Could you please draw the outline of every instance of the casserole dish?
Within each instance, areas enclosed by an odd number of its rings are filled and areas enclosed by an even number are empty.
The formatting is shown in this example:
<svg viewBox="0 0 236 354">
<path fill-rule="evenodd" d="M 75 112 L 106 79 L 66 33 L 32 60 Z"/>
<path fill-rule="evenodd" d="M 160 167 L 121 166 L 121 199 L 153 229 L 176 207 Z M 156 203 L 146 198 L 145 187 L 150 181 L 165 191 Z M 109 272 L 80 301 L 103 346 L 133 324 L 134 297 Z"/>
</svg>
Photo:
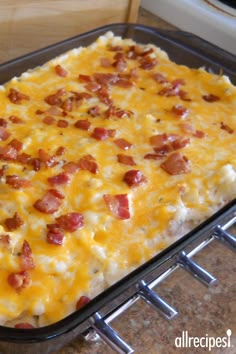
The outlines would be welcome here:
<svg viewBox="0 0 236 354">
<path fill-rule="evenodd" d="M 140 43 L 151 43 L 156 44 L 168 52 L 169 55 L 174 57 L 175 62 L 183 63 L 190 66 L 206 66 L 217 72 L 223 70 L 224 74 L 228 75 L 232 81 L 235 80 L 233 55 L 224 54 L 224 60 L 227 56 L 227 69 L 223 61 L 217 60 L 220 56 L 219 52 L 212 48 L 212 53 L 207 53 L 207 59 L 198 47 L 198 53 L 194 52 L 194 41 L 192 41 L 191 48 L 187 48 L 184 43 L 189 35 L 183 34 L 179 43 L 174 33 L 170 34 L 163 32 L 158 32 L 151 28 L 135 25 L 115 25 L 102 28 L 54 46 L 17 60 L 13 62 L 1 65 L 1 71 L 4 82 L 14 75 L 18 75 L 27 69 L 40 65 L 46 61 L 67 50 L 81 45 L 85 46 L 94 41 L 99 35 L 103 34 L 108 30 L 112 30 L 115 34 L 124 37 L 131 37 L 136 41 Z M 20 347 L 22 347 L 23 351 L 27 353 L 27 347 L 32 350 L 31 342 L 34 342 L 34 350 L 48 352 L 56 349 L 55 342 L 59 343 L 54 337 L 59 335 L 67 341 L 80 331 L 85 329 L 83 326 L 83 321 L 97 311 L 100 305 L 109 301 L 113 297 L 122 291 L 125 280 L 112 287 L 97 297 L 83 310 L 77 314 L 75 313 L 52 325 L 28 331 L 22 330 L 15 330 L 8 328 L 2 328 L 2 332 L 1 336 L 6 340 L 6 330 L 9 335 L 6 341 L 13 342 L 18 342 L 16 351 L 20 353 Z M 204 51 L 209 47 L 204 43 Z M 12 344 L 11 348 L 14 352 L 14 345 Z M 232 68 L 228 66 L 232 61 Z M 184 62 L 181 60 L 184 53 Z M 133 280 L 136 278 L 133 273 Z M 48 341 L 45 347 L 46 338 Z M 196 39 L 197 44 L 200 40 Z M 66 332 L 71 332 L 67 335 L 66 336 Z M 7 352 L 10 352 L 8 347 Z M 188 63 L 186 60 L 188 56 Z"/>
</svg>

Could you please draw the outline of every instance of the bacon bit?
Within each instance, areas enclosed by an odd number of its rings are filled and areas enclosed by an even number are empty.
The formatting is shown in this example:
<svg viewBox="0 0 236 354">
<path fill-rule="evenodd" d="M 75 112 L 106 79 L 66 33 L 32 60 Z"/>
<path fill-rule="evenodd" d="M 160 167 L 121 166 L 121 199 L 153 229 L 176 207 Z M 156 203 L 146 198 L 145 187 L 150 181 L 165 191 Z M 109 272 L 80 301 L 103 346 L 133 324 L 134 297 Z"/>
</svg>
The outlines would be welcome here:
<svg viewBox="0 0 236 354">
<path fill-rule="evenodd" d="M 206 133 L 202 131 L 198 130 L 196 130 L 193 135 L 195 137 L 200 138 L 204 138 L 206 135 Z"/>
<path fill-rule="evenodd" d="M 122 72 L 126 70 L 127 68 L 127 62 L 122 58 L 119 59 L 112 63 L 112 65 L 118 72 Z"/>
<path fill-rule="evenodd" d="M 95 92 L 101 89 L 101 85 L 95 82 L 90 82 L 92 83 L 89 83 L 86 85 L 85 86 L 86 89 L 91 92 Z"/>
<path fill-rule="evenodd" d="M 133 83 L 127 79 L 123 78 L 120 79 L 114 83 L 114 85 L 120 87 L 125 88 L 129 88 L 133 86 Z"/>
<path fill-rule="evenodd" d="M 0 118 L 0 127 L 2 127 L 6 128 L 8 123 L 4 118 Z"/>
<path fill-rule="evenodd" d="M 118 162 L 126 165 L 130 165 L 131 166 L 136 165 L 136 164 L 132 156 L 122 154 L 118 154 L 117 156 L 118 160 Z"/>
<path fill-rule="evenodd" d="M 11 273 L 8 277 L 8 284 L 18 292 L 22 290 L 23 288 L 27 288 L 30 285 L 31 281 L 31 277 L 29 272 L 27 271 L 20 271 L 22 272 L 15 273 Z"/>
<path fill-rule="evenodd" d="M 186 133 L 193 134 L 195 133 L 195 129 L 193 125 L 190 123 L 185 123 L 187 122 L 179 124 L 179 127 Z"/>
<path fill-rule="evenodd" d="M 14 138 L 15 139 L 13 139 L 9 142 L 8 146 L 12 146 L 15 150 L 17 150 L 18 153 L 23 147 L 23 143 L 18 140 Z"/>
<path fill-rule="evenodd" d="M 63 112 L 60 108 L 56 106 L 53 106 L 51 107 L 44 112 L 50 115 L 55 116 L 55 115 L 58 116 L 63 116 Z"/>
<path fill-rule="evenodd" d="M 123 180 L 128 186 L 132 187 L 136 187 L 143 183 L 145 183 L 147 182 L 147 178 L 144 176 L 140 170 L 130 170 L 125 173 Z"/>
<path fill-rule="evenodd" d="M 94 129 L 91 135 L 91 137 L 92 137 L 98 140 L 102 140 L 102 141 L 107 139 L 109 136 L 108 137 L 108 133 L 107 129 L 101 127 L 98 127 L 94 128 Z"/>
<path fill-rule="evenodd" d="M 151 75 L 153 76 L 152 77 L 156 82 L 161 84 L 169 82 L 168 81 L 168 80 L 165 75 L 164 75 L 161 73 L 155 73 Z"/>
<path fill-rule="evenodd" d="M 140 56 L 144 56 L 154 53 L 154 49 L 152 48 L 150 48 L 146 50 L 141 53 L 140 52 Z"/>
<path fill-rule="evenodd" d="M 183 90 L 179 90 L 178 95 L 179 96 L 181 100 L 186 101 L 190 101 L 188 102 L 192 101 L 191 97 L 190 99 L 187 92 Z"/>
<path fill-rule="evenodd" d="M 63 215 L 59 216 L 61 217 L 56 218 L 57 224 L 58 222 L 59 227 L 66 231 L 73 232 L 82 227 L 83 227 L 84 223 L 84 219 L 83 215 L 77 212 L 73 212 Z"/>
<path fill-rule="evenodd" d="M 62 119 L 58 120 L 57 125 L 57 126 L 61 128 L 65 128 L 69 126 L 69 125 L 68 121 Z"/>
<path fill-rule="evenodd" d="M 57 96 L 59 95 L 53 94 L 51 95 L 50 95 L 45 98 L 45 102 L 49 104 L 50 105 L 61 105 L 62 101 L 60 97 Z"/>
<path fill-rule="evenodd" d="M 154 153 L 149 153 L 143 156 L 145 157 L 143 158 L 147 159 L 158 160 L 163 159 L 166 155 L 166 153 L 158 153 L 152 154 Z"/>
<path fill-rule="evenodd" d="M 29 244 L 25 239 L 22 246 L 22 248 L 20 258 L 21 270 L 26 271 L 26 270 L 30 270 L 35 268 L 35 265 L 31 248 Z"/>
<path fill-rule="evenodd" d="M 172 113 L 178 117 L 183 118 L 184 118 L 188 115 L 189 111 L 187 108 L 179 104 L 177 104 L 172 107 L 171 112 Z"/>
<path fill-rule="evenodd" d="M 35 171 L 39 171 L 41 167 L 41 161 L 39 159 L 35 158 L 30 158 L 29 162 L 30 163 L 28 164 L 33 166 L 33 170 Z"/>
<path fill-rule="evenodd" d="M 109 137 L 115 137 L 116 135 L 116 129 L 108 129 L 107 132 Z"/>
<path fill-rule="evenodd" d="M 20 322 L 22 323 L 18 323 L 14 325 L 14 328 L 19 329 L 31 329 L 36 327 L 31 324 L 27 322 Z"/>
<path fill-rule="evenodd" d="M 174 150 L 180 149 L 186 147 L 190 142 L 190 138 L 185 136 L 179 136 L 171 142 L 171 145 Z"/>
<path fill-rule="evenodd" d="M 215 102 L 220 100 L 220 97 L 216 95 L 212 94 L 205 94 L 207 95 L 203 95 L 202 98 L 207 102 L 211 102 L 209 103 Z"/>
<path fill-rule="evenodd" d="M 191 171 L 188 160 L 185 156 L 180 154 L 179 152 L 175 152 L 168 156 L 167 160 L 163 162 L 160 166 L 164 171 L 171 175 L 176 175 L 188 173 Z"/>
<path fill-rule="evenodd" d="M 11 134 L 7 129 L 1 126 L 0 127 L 0 140 L 3 141 L 7 140 L 10 136 Z"/>
<path fill-rule="evenodd" d="M 68 99 L 67 97 L 63 103 L 62 102 L 61 108 L 65 111 L 67 112 L 71 112 L 73 109 L 73 99 L 72 97 L 68 97 Z"/>
<path fill-rule="evenodd" d="M 114 60 L 117 60 L 124 59 L 124 53 L 120 52 L 117 52 L 113 57 Z"/>
<path fill-rule="evenodd" d="M 173 90 L 174 89 L 181 87 L 179 86 L 185 85 L 185 80 L 181 78 L 177 78 L 179 79 L 175 79 L 171 82 Z"/>
<path fill-rule="evenodd" d="M 100 107 L 98 106 L 94 106 L 90 108 L 89 108 L 88 112 L 92 117 L 96 117 L 97 116 L 100 114 Z"/>
<path fill-rule="evenodd" d="M 63 168 L 65 172 L 65 173 L 69 174 L 73 174 L 74 173 L 80 169 L 79 164 L 74 162 L 70 162 L 66 163 L 63 167 Z"/>
<path fill-rule="evenodd" d="M 60 65 L 56 65 L 55 67 L 55 71 L 58 76 L 62 77 L 66 77 L 68 74 L 68 72 Z"/>
<path fill-rule="evenodd" d="M 56 165 L 57 161 L 56 163 L 55 156 L 51 156 L 43 149 L 39 149 L 38 152 L 40 162 L 44 163 L 47 167 L 51 167 Z"/>
<path fill-rule="evenodd" d="M 94 157 L 93 156 L 89 154 L 90 155 L 86 155 L 81 158 L 80 159 L 78 163 L 79 168 L 83 170 L 87 170 L 92 173 L 95 174 L 99 173 L 98 172 L 98 166 L 96 161 Z"/>
<path fill-rule="evenodd" d="M 76 303 L 76 310 L 78 310 L 82 308 L 84 306 L 88 304 L 91 300 L 89 297 L 85 296 L 81 296 L 77 302 Z"/>
<path fill-rule="evenodd" d="M 32 187 L 32 182 L 28 180 L 21 178 L 17 175 L 7 175 L 6 178 L 6 183 L 10 185 L 12 188 L 16 189 L 27 188 Z"/>
<path fill-rule="evenodd" d="M 150 143 L 155 146 L 154 149 L 155 152 L 160 154 L 160 153 L 165 155 L 167 153 L 173 150 L 179 149 L 184 147 L 188 145 L 190 143 L 190 139 L 189 138 L 184 136 L 180 136 L 176 134 L 168 134 L 162 133 L 164 134 L 158 134 L 150 138 Z"/>
<path fill-rule="evenodd" d="M 100 57 L 100 65 L 103 67 L 107 68 L 112 66 L 111 60 L 110 59 L 106 57 L 102 57 L 101 59 Z"/>
<path fill-rule="evenodd" d="M 114 140 L 114 143 L 120 148 L 124 150 L 127 150 L 133 147 L 133 144 L 132 144 L 126 140 L 122 138 Z"/>
<path fill-rule="evenodd" d="M 52 186 L 57 185 L 64 185 L 69 183 L 70 182 L 70 178 L 69 177 L 66 173 L 63 172 L 56 175 L 48 178 L 49 185 L 50 183 Z"/>
<path fill-rule="evenodd" d="M 11 241 L 11 237 L 7 234 L 5 235 L 0 235 L 0 244 L 5 246 L 9 246 Z"/>
<path fill-rule="evenodd" d="M 93 78 L 92 77 L 87 75 L 79 74 L 78 79 L 81 81 L 89 83 L 93 81 Z"/>
<path fill-rule="evenodd" d="M 169 85 L 164 87 L 158 92 L 158 96 L 159 95 L 167 97 L 176 96 L 178 95 L 178 91 L 180 90 L 174 89 L 173 89 L 171 85 Z"/>
<path fill-rule="evenodd" d="M 97 95 L 100 101 L 101 102 L 105 104 L 106 105 L 111 106 L 113 103 L 112 99 L 109 96 L 109 94 L 104 88 L 102 89 L 101 90 L 97 92 Z"/>
<path fill-rule="evenodd" d="M 140 68 L 147 70 L 150 70 L 154 68 L 158 63 L 157 59 L 156 58 L 152 58 L 149 56 L 145 56 L 143 57 L 139 60 Z"/>
<path fill-rule="evenodd" d="M 51 223 L 53 224 L 48 224 L 46 225 L 48 230 L 47 237 L 47 242 L 49 243 L 61 245 L 63 242 L 64 236 L 64 230 L 60 227 L 58 223 Z"/>
<path fill-rule="evenodd" d="M 42 199 L 37 200 L 34 204 L 34 208 L 43 213 L 50 214 L 52 214 L 58 210 L 61 204 L 61 199 L 65 198 L 64 197 L 60 192 L 54 189 L 49 189 L 51 190 L 48 190 L 42 198 Z"/>
<path fill-rule="evenodd" d="M 8 97 L 11 102 L 15 104 L 20 104 L 22 100 L 30 100 L 30 97 L 29 96 L 22 93 L 15 89 L 11 88 L 10 88 L 9 92 Z"/>
<path fill-rule="evenodd" d="M 118 74 L 110 73 L 96 73 L 93 75 L 95 80 L 101 85 L 105 85 L 114 84 L 119 80 L 119 78 Z"/>
<path fill-rule="evenodd" d="M 219 123 L 221 124 L 220 128 L 226 131 L 230 134 L 233 134 L 234 133 L 234 129 L 233 129 L 227 125 L 223 122 Z"/>
<path fill-rule="evenodd" d="M 39 109 L 38 108 L 35 112 L 35 114 L 40 115 L 44 113 L 45 112 Z"/>
<path fill-rule="evenodd" d="M 30 155 L 25 153 L 22 153 L 17 155 L 17 160 L 19 163 L 26 164 L 31 164 L 31 157 Z"/>
<path fill-rule="evenodd" d="M 47 226 L 48 230 L 47 234 L 46 239 L 49 244 L 52 244 L 60 246 L 63 244 L 64 236 L 64 231 L 60 228 L 58 224 L 48 224 Z"/>
<path fill-rule="evenodd" d="M 73 125 L 77 128 L 83 130 L 89 130 L 89 129 L 91 125 L 91 124 L 87 119 L 85 120 L 79 120 Z"/>
<path fill-rule="evenodd" d="M 6 146 L 4 147 L 0 147 L 0 157 L 4 160 L 15 160 L 17 159 L 17 155 L 18 153 L 16 149 L 14 147 L 10 146 Z"/>
<path fill-rule="evenodd" d="M 123 194 L 115 195 L 106 194 L 102 196 L 108 208 L 112 214 L 112 215 L 118 219 L 124 220 L 130 218 L 129 203 L 128 197 L 127 194 Z"/>
<path fill-rule="evenodd" d="M 117 45 L 115 46 L 109 46 L 109 50 L 112 51 L 116 51 L 114 52 L 118 51 L 122 51 L 123 50 L 122 46 Z"/>
<path fill-rule="evenodd" d="M 8 165 L 3 165 L 0 170 L 0 179 L 3 177 L 6 172 L 8 168 Z"/>
<path fill-rule="evenodd" d="M 56 156 L 61 156 L 65 154 L 66 152 L 66 148 L 63 146 L 59 146 L 61 147 L 58 147 L 55 153 Z"/>
<path fill-rule="evenodd" d="M 135 113 L 129 110 L 119 110 L 119 109 L 115 112 L 115 116 L 119 117 L 117 118 L 132 117 L 130 116 L 134 114 Z"/>
<path fill-rule="evenodd" d="M 24 225 L 24 221 L 22 220 L 17 212 L 16 211 L 12 218 L 9 218 L 5 219 L 4 223 L 8 231 L 11 231 L 16 229 L 23 225 Z"/>
</svg>

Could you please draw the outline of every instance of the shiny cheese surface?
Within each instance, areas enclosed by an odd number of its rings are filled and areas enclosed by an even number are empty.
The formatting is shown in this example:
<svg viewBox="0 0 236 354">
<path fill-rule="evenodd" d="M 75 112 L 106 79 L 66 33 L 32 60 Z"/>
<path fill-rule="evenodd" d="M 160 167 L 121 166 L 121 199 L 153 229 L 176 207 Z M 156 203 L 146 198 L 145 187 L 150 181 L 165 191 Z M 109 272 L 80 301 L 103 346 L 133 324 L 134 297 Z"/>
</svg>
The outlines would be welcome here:
<svg viewBox="0 0 236 354">
<path fill-rule="evenodd" d="M 37 171 L 16 161 L 0 159 L 0 168 L 7 165 L 7 172 L 1 177 L 0 190 L 0 235 L 10 235 L 10 245 L 0 244 L 0 275 L 1 279 L 0 296 L 0 323 L 8 325 L 26 321 L 38 327 L 56 322 L 75 310 L 76 303 L 82 294 L 92 298 L 129 272 L 172 243 L 195 225 L 204 220 L 236 195 L 236 89 L 225 76 L 210 74 L 203 69 L 193 69 L 173 63 L 164 52 L 151 45 L 146 45 L 143 50 L 154 49 L 149 58 L 157 58 L 157 64 L 151 69 L 140 68 L 138 60 L 126 59 L 127 67 L 121 72 L 125 78 L 135 67 L 136 73 L 129 80 L 133 83 L 129 88 L 109 85 L 109 94 L 117 108 L 132 112 L 121 117 L 106 115 L 107 105 L 100 101 L 97 94 L 86 89 L 86 83 L 78 79 L 79 74 L 91 76 L 95 73 L 117 73 L 116 66 L 101 66 L 101 58 L 106 58 L 113 62 L 116 52 L 111 50 L 112 46 L 121 46 L 125 52 L 134 44 L 131 40 L 124 40 L 108 33 L 87 48 L 75 49 L 18 78 L 14 78 L 0 88 L 0 117 L 7 121 L 7 129 L 12 135 L 6 140 L 0 141 L 0 146 L 4 147 L 14 138 L 23 143 L 22 152 L 37 158 L 39 149 L 43 149 L 52 156 L 60 146 L 65 148 L 64 154 L 57 157 L 57 164 L 52 167 L 42 167 Z M 169 174 L 160 166 L 167 157 L 158 160 L 143 158 L 147 154 L 154 153 L 150 138 L 159 134 L 175 134 L 189 138 L 189 144 L 177 150 L 187 158 L 190 169 L 189 173 Z M 88 92 L 93 96 L 81 102 L 63 117 L 54 115 L 54 124 L 44 124 L 45 112 L 51 107 L 44 99 L 62 88 L 66 90 L 65 99 L 72 92 Z M 55 218 L 71 212 L 80 212 L 84 218 L 84 226 L 73 232 L 66 232 L 62 245 L 49 244 L 46 239 L 47 225 L 55 222 Z M 21 291 L 17 291 L 6 281 L 10 273 L 19 272 L 19 257 L 24 239 L 28 241 L 36 267 L 30 271 L 32 283 Z M 69 183 L 52 187 L 48 182 L 48 178 L 62 173 L 64 164 L 68 162 L 77 162 L 82 157 L 89 154 L 93 156 L 98 166 L 98 173 L 80 169 L 71 175 Z M 34 207 L 34 203 L 43 197 L 46 191 L 53 188 L 58 190 L 65 196 L 58 210 L 52 214 L 42 213 Z M 116 218 L 106 204 L 103 197 L 107 194 L 112 195 L 124 194 L 128 196 L 130 217 L 124 220 Z M 191 100 L 183 100 L 179 95 L 169 96 L 157 94 L 167 85 L 153 79 L 153 73 L 161 73 L 171 82 L 178 79 L 184 80 L 183 89 Z M 134 169 L 142 172 L 147 181 L 137 186 L 129 186 L 123 179 L 126 172 Z M 16 189 L 6 183 L 6 175 L 16 175 L 32 182 L 30 187 Z M 11 231 L 6 230 L 4 220 L 13 216 L 16 211 L 25 224 Z M 103 140 L 96 139 L 91 135 L 95 127 L 115 130 L 115 135 Z M 12 103 L 8 96 L 11 87 L 31 98 L 16 104 Z M 131 166 L 118 162 L 117 154 L 131 155 L 136 165 Z M 75 128 L 74 123 L 81 119 L 87 119 L 91 124 L 88 130 Z M 125 139 L 133 145 L 125 151 L 115 144 L 116 139 Z M 203 132 L 204 136 L 199 137 L 185 131 L 184 123 L 190 124 L 197 131 Z M 187 115 L 179 116 L 174 113 L 172 107 L 178 105 L 185 106 Z M 56 75 L 55 65 L 60 65 L 69 73 L 64 77 Z M 99 105 L 100 113 L 94 117 L 89 113 L 89 108 Z M 210 94 L 217 96 L 218 100 L 214 102 L 205 101 L 202 96 Z M 60 118 L 69 122 L 66 128 L 58 127 L 56 123 Z M 16 124 L 9 119 L 12 115 L 22 119 L 21 123 Z"/>
</svg>

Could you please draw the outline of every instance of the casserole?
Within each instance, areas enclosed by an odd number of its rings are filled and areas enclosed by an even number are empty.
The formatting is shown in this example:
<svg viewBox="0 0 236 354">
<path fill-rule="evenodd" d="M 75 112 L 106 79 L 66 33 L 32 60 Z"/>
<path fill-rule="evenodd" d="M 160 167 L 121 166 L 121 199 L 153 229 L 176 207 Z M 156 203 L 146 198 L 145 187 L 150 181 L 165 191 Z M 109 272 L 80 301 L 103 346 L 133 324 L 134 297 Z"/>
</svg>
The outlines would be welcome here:
<svg viewBox="0 0 236 354">
<path fill-rule="evenodd" d="M 146 37 L 149 42 L 156 43 L 155 38 L 158 34 L 152 29 L 141 26 L 121 25 L 114 25 L 113 27 L 109 28 L 117 34 L 122 34 L 123 37 L 130 36 L 135 37 L 139 31 L 143 35 L 136 41 L 141 42 L 146 40 L 142 37 Z M 68 318 L 65 319 L 55 324 L 48 327 L 50 334 L 49 337 L 53 337 L 56 333 L 58 334 L 65 330 L 64 325 L 67 322 Z M 92 40 L 98 37 L 98 35 L 104 33 L 108 28 L 106 27 L 81 36 L 80 35 L 79 42 L 80 44 L 84 44 L 87 39 Z M 35 341 L 36 336 L 40 340 L 40 332 L 43 337 L 45 335 L 45 331 L 47 327 L 43 327 L 43 328 L 32 330 L 31 334 L 29 334 L 28 341 Z M 162 43 L 164 46 L 165 38 L 164 34 L 160 33 L 158 36 L 158 44 L 162 47 Z M 77 320 L 77 316 L 74 314 L 70 318 L 70 330 L 73 327 Z M 10 63 L 3 65 L 1 69 L 4 74 L 4 67 L 9 69 L 14 66 L 14 63 L 10 62 Z M 9 333 L 11 332 L 14 334 L 12 340 L 16 340 L 16 337 L 20 336 L 21 330 L 15 332 L 9 329 Z M 37 61 L 37 65 L 42 64 L 40 61 L 40 56 L 42 53 L 40 50 L 39 56 L 33 53 L 33 58 L 35 55 Z M 17 66 L 21 60 L 15 62 L 15 70 L 10 74 L 19 74 Z M 173 38 L 172 40 L 169 36 L 167 42 L 170 47 L 174 46 Z M 90 311 L 93 311 L 96 301 L 92 301 L 89 307 Z M 52 53 L 50 52 L 51 48 L 49 48 L 43 51 L 46 55 L 47 59 L 48 52 L 51 57 Z M 231 70 L 225 70 L 224 73 L 228 75 L 234 79 L 234 75 L 231 75 Z M 69 44 L 76 48 L 75 41 L 76 39 L 72 39 Z M 221 65 L 211 65 L 211 69 L 219 69 Z M 207 60 L 204 60 L 204 64 L 211 64 L 210 58 L 207 58 Z M 68 48 L 68 42 L 64 43 L 59 44 Z M 57 54 L 58 47 L 56 45 L 54 55 Z M 83 320 L 82 311 L 81 313 L 80 320 Z M 39 349 L 42 344 L 43 343 L 39 343 Z M 223 64 L 220 70 L 224 69 Z M 200 63 L 201 56 L 198 57 Z M 171 50 L 166 50 L 171 53 Z M 58 328 L 59 323 L 61 327 Z M 179 47 L 183 50 L 182 46 Z M 28 65 L 27 69 L 30 67 Z M 4 331 L 8 329 L 5 328 Z M 72 330 L 71 334 L 74 332 Z M 25 65 L 24 58 L 23 60 Z M 217 58 L 218 52 L 216 56 Z M 33 340 L 32 335 L 34 338 Z M 35 61 L 34 64 L 35 67 Z"/>
</svg>

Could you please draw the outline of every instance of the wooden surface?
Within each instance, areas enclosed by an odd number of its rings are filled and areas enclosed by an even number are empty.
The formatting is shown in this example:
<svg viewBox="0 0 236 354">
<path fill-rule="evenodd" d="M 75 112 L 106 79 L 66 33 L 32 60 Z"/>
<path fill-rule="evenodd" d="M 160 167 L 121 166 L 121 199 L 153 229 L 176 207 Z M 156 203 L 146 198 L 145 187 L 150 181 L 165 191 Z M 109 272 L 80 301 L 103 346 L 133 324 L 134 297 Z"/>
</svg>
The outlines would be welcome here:
<svg viewBox="0 0 236 354">
<path fill-rule="evenodd" d="M 112 23 L 125 22 L 136 22 L 139 5 L 139 0 L 62 0 L 42 0 L 38 1 L 30 0 L 0 0 L 0 62 L 4 62 L 22 55 L 44 47 L 62 40 L 101 26 Z"/>
</svg>

